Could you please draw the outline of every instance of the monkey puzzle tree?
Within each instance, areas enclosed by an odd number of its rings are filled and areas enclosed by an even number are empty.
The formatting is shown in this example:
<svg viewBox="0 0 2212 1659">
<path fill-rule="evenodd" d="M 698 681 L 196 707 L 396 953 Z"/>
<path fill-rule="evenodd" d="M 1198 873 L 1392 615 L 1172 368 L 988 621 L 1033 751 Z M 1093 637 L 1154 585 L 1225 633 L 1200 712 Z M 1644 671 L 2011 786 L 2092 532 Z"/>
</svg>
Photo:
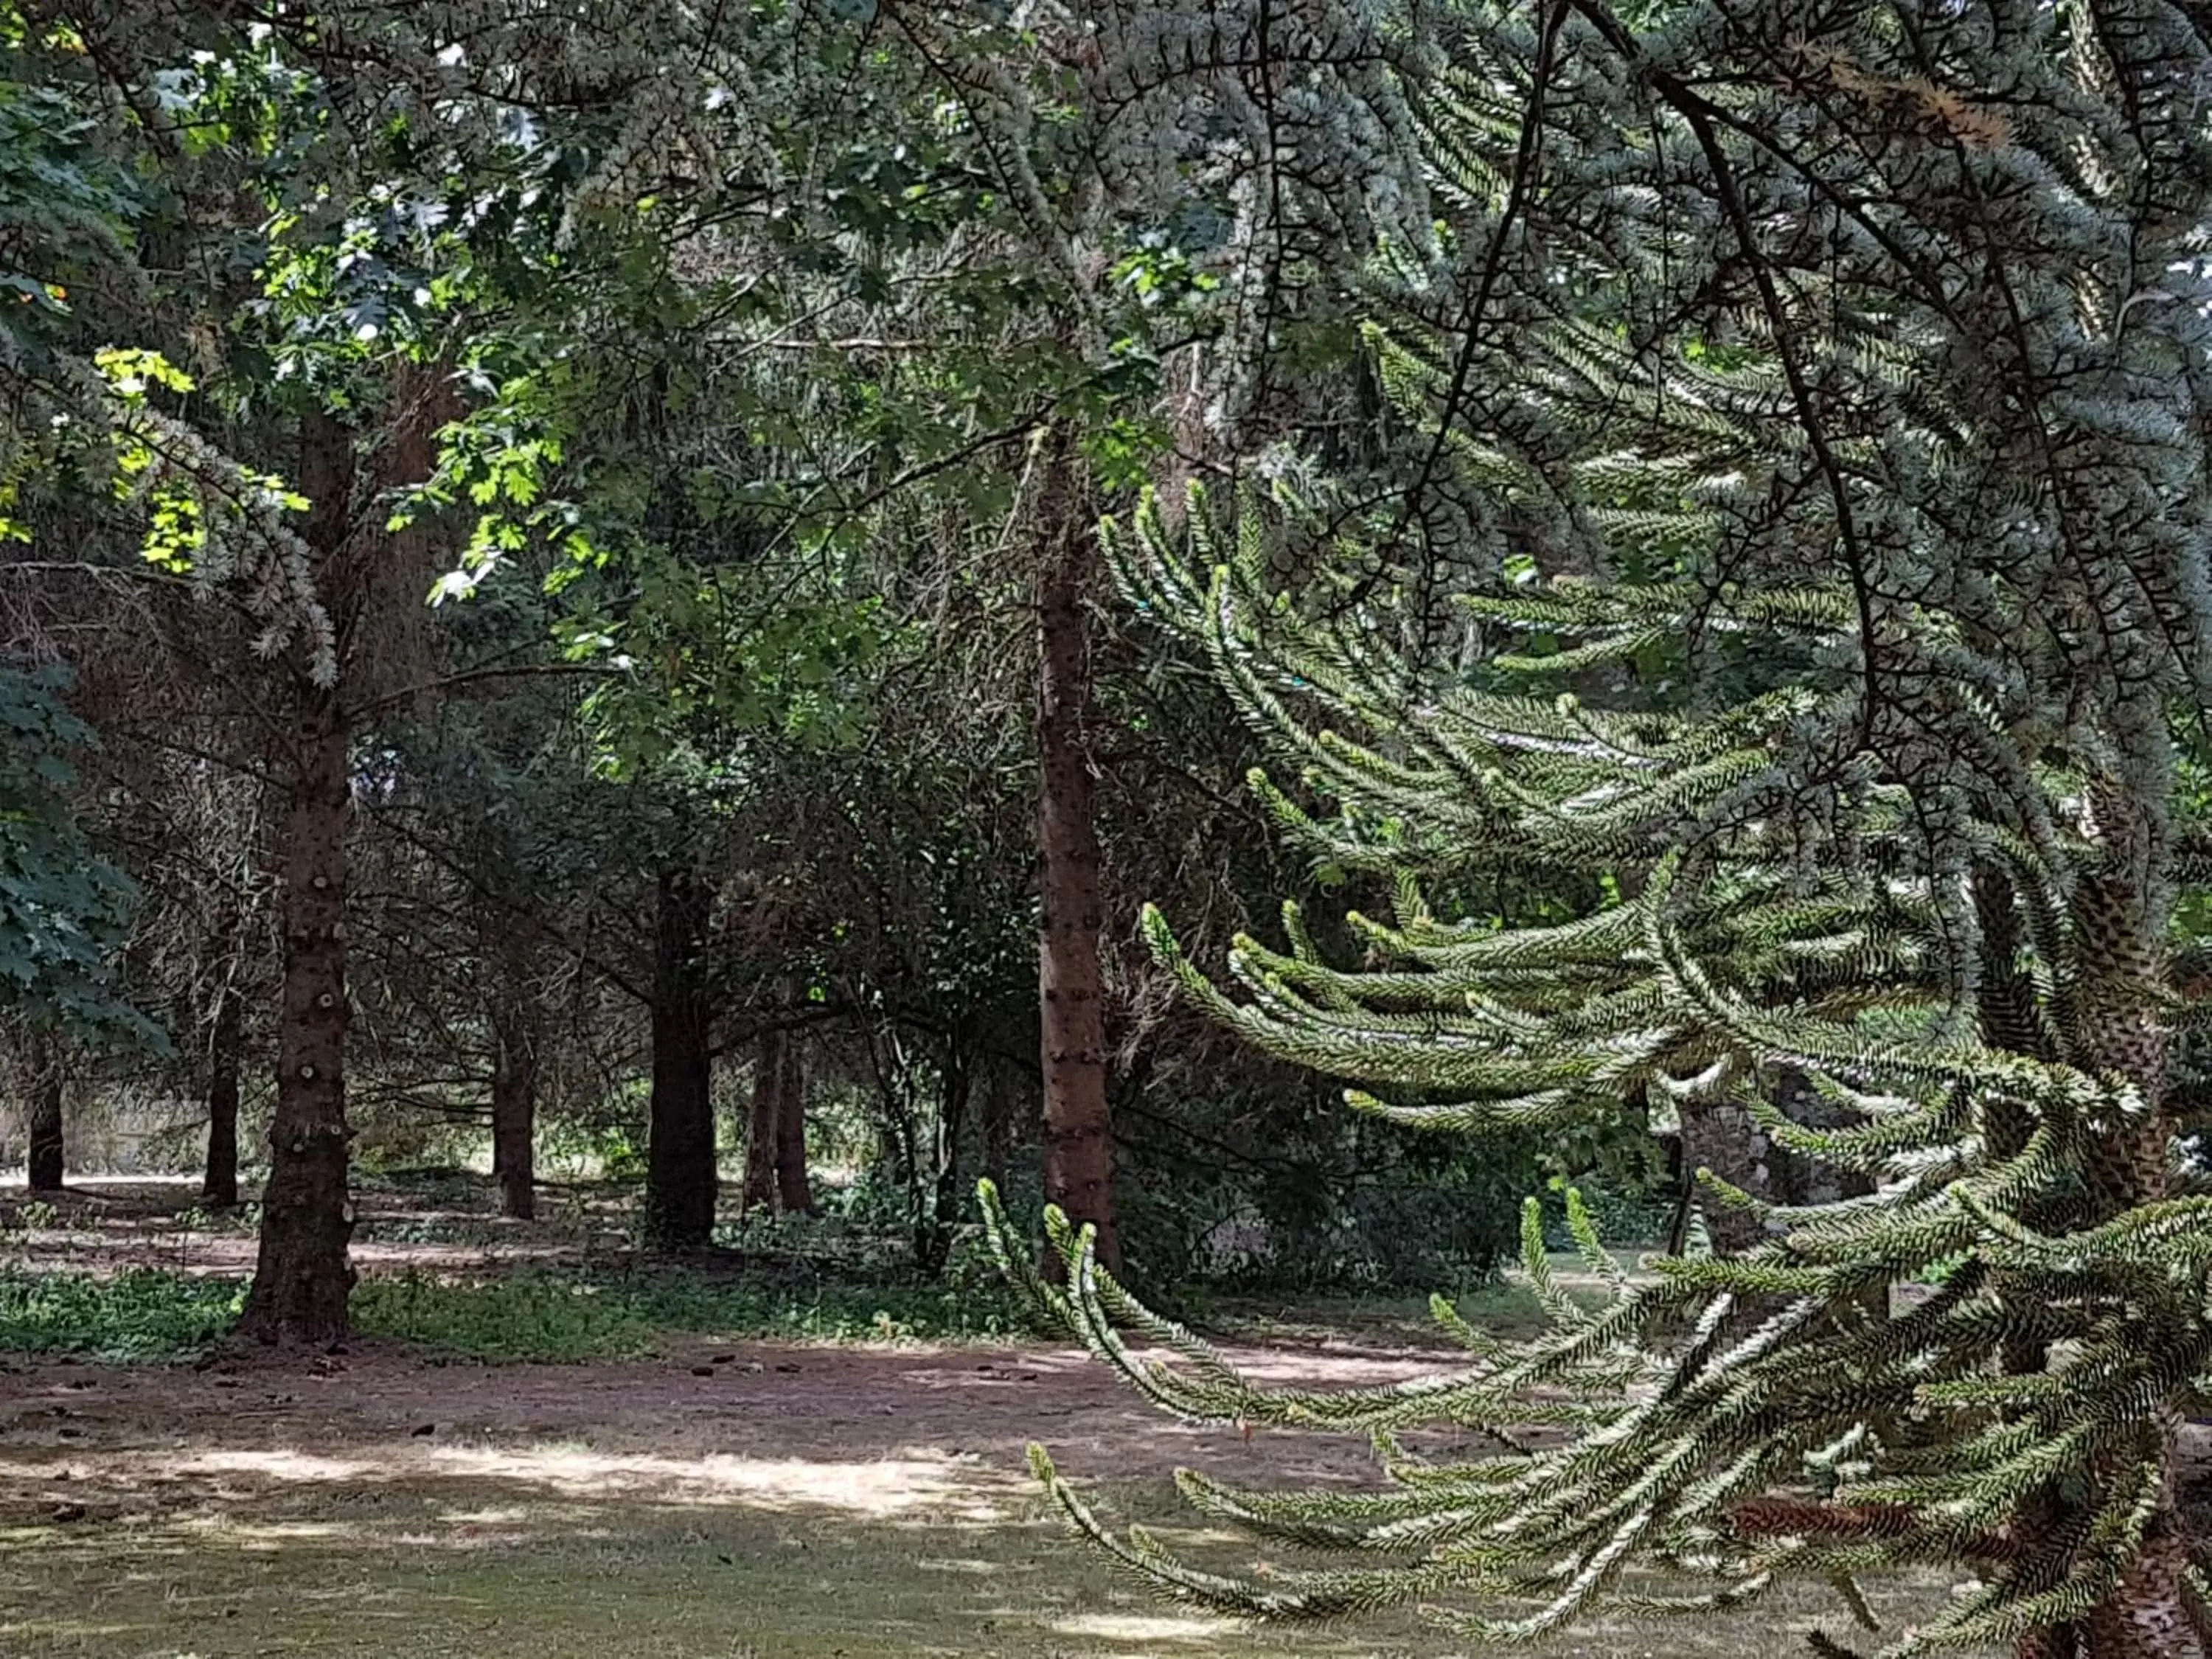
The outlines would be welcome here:
<svg viewBox="0 0 2212 1659">
<path fill-rule="evenodd" d="M 1079 1526 L 1177 1592 L 1257 1613 L 1320 1615 L 1414 1597 L 1472 1601 L 1454 1617 L 1490 1639 L 1535 1636 L 1600 1605 L 1636 1615 L 1739 1606 L 1792 1575 L 1828 1579 L 1870 1620 L 1854 1576 L 1918 1563 L 1967 1566 L 1971 1581 L 1890 1653 L 2008 1643 L 2025 1659 L 2203 1653 L 2210 1627 L 2197 1542 L 2177 1499 L 2184 1420 L 2212 1384 L 2212 1206 L 2179 1174 L 2173 1140 L 2194 1109 L 2175 1051 L 2201 993 L 2168 921 L 2202 836 L 2176 795 L 2177 740 L 2206 702 L 2212 210 L 2211 36 L 2191 9 L 2152 1 L 1684 8 L 1633 21 L 1594 0 L 1467 10 L 1422 106 L 1449 233 L 1441 272 L 1406 258 L 1387 359 L 1400 405 L 1421 416 L 1412 487 L 1359 538 L 1361 578 L 1277 599 L 1265 515 L 1248 513 L 1237 557 L 1179 550 L 1155 520 L 1127 562 L 1141 600 L 1206 646 L 1234 697 L 1339 807 L 1318 817 L 1271 785 L 1261 794 L 1290 832 L 1401 884 L 1393 921 L 1356 920 L 1370 962 L 1333 969 L 1290 921 L 1291 951 L 1240 945 L 1231 997 L 1181 962 L 1164 923 L 1152 935 L 1192 992 L 1262 1048 L 1348 1079 L 1355 1103 L 1413 1122 L 1474 1130 L 1613 1111 L 1632 1083 L 1689 1111 L 1731 1102 L 1789 1149 L 1872 1177 L 1873 1194 L 1787 1209 L 1702 1176 L 1705 1207 L 1758 1215 L 1748 1249 L 1658 1259 L 1650 1283 L 1620 1279 L 1579 1213 L 1577 1238 L 1612 1292 L 1596 1309 L 1557 1294 L 1532 1229 L 1528 1264 L 1554 1325 L 1525 1344 L 1458 1328 L 1474 1358 L 1452 1376 L 1336 1395 L 1262 1389 L 1133 1300 L 1056 1216 L 1069 1290 L 1031 1289 L 1164 1405 L 1190 1415 L 1371 1433 L 1393 1483 L 1378 1495 L 1245 1493 L 1187 1477 L 1199 1507 L 1266 1534 L 1376 1558 L 1340 1569 L 1235 1580 L 1104 1533 L 1040 1455 L 1039 1467 Z M 1408 672 L 1370 594 L 1405 575 L 1415 531 L 1526 556 L 1527 576 L 1468 601 L 1476 661 L 1454 684 Z M 1620 901 L 1555 927 L 1495 932 L 1425 900 L 1470 871 L 1531 864 L 1616 875 Z M 1398 1437 L 1430 1422 L 1480 1428 L 1499 1449 L 1465 1462 L 1425 1464 Z M 1770 1104 L 1770 1069 L 1799 1072 L 1844 1121 L 1808 1129 Z M 1129 1326 L 1181 1352 L 1181 1368 L 1148 1366 L 1116 1331 Z"/>
</svg>

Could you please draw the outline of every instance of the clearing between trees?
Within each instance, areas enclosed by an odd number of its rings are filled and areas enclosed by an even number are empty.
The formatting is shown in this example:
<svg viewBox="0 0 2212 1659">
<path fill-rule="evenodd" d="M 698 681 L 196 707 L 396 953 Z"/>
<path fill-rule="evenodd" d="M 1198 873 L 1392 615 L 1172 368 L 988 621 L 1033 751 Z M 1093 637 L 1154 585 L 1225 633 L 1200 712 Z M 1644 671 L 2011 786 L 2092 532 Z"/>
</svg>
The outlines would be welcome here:
<svg viewBox="0 0 2212 1659">
<path fill-rule="evenodd" d="M 1357 1486 L 1375 1480 L 1365 1448 L 1336 1437 L 1187 1426 L 1161 1417 L 1079 1351 L 1006 1341 L 761 1340 L 659 1326 L 648 1356 L 566 1364 L 480 1364 L 381 1338 L 302 1359 L 243 1353 L 161 1365 L 15 1355 L 0 1372 L 0 1651 L 13 1659 L 234 1659 L 277 1654 L 387 1659 L 723 1659 L 882 1655 L 1441 1656 L 1466 1647 L 1410 1615 L 1358 1630 L 1254 1627 L 1175 1607 L 1121 1580 L 1067 1535 L 1026 1470 L 1024 1446 L 1034 1437 L 1116 1518 L 1154 1521 L 1177 1547 L 1228 1565 L 1252 1565 L 1249 1547 L 1191 1527 L 1171 1485 L 1182 1465 L 1238 1481 Z M 240 1265 L 227 1234 L 180 1230 L 181 1192 L 97 1188 L 15 1236 L 13 1274 L 52 1277 L 65 1239 L 73 1267 L 219 1289 Z M 409 1272 L 511 1286 L 574 1251 L 555 1222 L 465 1245 L 471 1219 L 385 1188 L 366 1206 L 367 1298 L 398 1292 Z M 1405 1377 L 1436 1364 L 1401 1308 L 1332 1308 L 1244 1317 L 1239 1360 L 1270 1380 L 1346 1385 Z M 1554 1650 L 1583 1656 L 1794 1654 L 1822 1607 L 1809 1598 L 1759 1625 L 1591 1626 Z M 1881 1611 L 1900 1620 L 1942 1588 L 1890 1585 Z"/>
</svg>

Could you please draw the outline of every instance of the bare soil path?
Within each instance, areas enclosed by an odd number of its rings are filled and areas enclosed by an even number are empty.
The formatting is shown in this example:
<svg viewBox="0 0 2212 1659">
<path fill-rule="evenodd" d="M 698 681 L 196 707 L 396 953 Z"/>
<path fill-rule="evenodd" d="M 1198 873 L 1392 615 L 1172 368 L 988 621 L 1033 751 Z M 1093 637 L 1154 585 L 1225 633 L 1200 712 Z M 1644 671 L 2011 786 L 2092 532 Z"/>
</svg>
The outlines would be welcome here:
<svg viewBox="0 0 2212 1659">
<path fill-rule="evenodd" d="M 1304 1435 L 1188 1426 L 1162 1417 L 1085 1355 L 1060 1348 L 773 1344 L 665 1332 L 654 1358 L 566 1365 L 460 1364 L 371 1342 L 283 1364 L 257 1354 L 194 1366 L 104 1366 L 0 1359 L 0 1659 L 861 1659 L 862 1656 L 976 1656 L 978 1659 L 1268 1659 L 1468 1654 L 1466 1642 L 1413 1613 L 1328 1631 L 1249 1627 L 1162 1602 L 1071 1538 L 1027 1473 L 1024 1443 L 1039 1439 L 1109 1522 L 1144 1521 L 1183 1553 L 1242 1573 L 1280 1559 L 1199 1524 L 1172 1489 L 1178 1466 L 1252 1486 L 1368 1485 L 1376 1476 L 1364 1443 Z M 33 1269 L 103 1276 L 127 1266 L 236 1275 L 251 1262 L 250 1230 L 200 1220 L 178 1183 L 92 1182 L 10 1235 L 9 1258 Z M 495 1273 L 518 1266 L 609 1261 L 605 1205 L 580 1197 L 571 1213 L 520 1226 L 483 1214 L 481 1194 L 467 1185 L 367 1194 L 360 1257 L 366 1272 Z M 1298 1310 L 1256 1322 L 1268 1343 L 1237 1351 L 1247 1370 L 1273 1381 L 1340 1387 L 1406 1377 L 1449 1360 L 1383 1346 L 1402 1328 L 1364 1312 Z M 1580 1659 L 1775 1659 L 1803 1654 L 1805 1631 L 1841 1623 L 1833 1598 L 1808 1592 L 1764 1604 L 1753 1617 L 1654 1628 L 1596 1625 L 1552 1650 Z M 1942 1585 L 1876 1587 L 1876 1606 L 1905 1619 Z"/>
<path fill-rule="evenodd" d="M 1024 1470 L 1023 1442 L 1036 1437 L 1117 1516 L 1179 1524 L 1170 1475 L 1181 1464 L 1252 1482 L 1365 1481 L 1364 1449 L 1312 1437 L 1193 1428 L 1157 1417 L 1083 1356 L 1062 1351 L 730 1346 L 705 1342 L 648 1363 L 476 1368 L 361 1348 L 297 1364 L 224 1361 L 204 1370 L 19 1365 L 0 1377 L 0 1654 L 9 1659 L 230 1659 L 282 1654 L 353 1659 L 721 1659 L 880 1655 L 1179 1656 L 1437 1655 L 1467 1650 L 1409 1615 L 1354 1632 L 1254 1631 L 1163 1604 L 1114 1578 L 1048 1515 Z M 1592 1629 L 1559 1650 L 1586 1656 L 1790 1653 L 1816 1609 L 1809 1601 L 1705 1632 Z M 1352 1384 L 1413 1374 L 1432 1358 L 1251 1352 L 1252 1369 L 1284 1380 Z M 1196 1532 L 1183 1516 L 1178 1540 L 1228 1565 L 1253 1566 L 1253 1548 Z"/>
</svg>

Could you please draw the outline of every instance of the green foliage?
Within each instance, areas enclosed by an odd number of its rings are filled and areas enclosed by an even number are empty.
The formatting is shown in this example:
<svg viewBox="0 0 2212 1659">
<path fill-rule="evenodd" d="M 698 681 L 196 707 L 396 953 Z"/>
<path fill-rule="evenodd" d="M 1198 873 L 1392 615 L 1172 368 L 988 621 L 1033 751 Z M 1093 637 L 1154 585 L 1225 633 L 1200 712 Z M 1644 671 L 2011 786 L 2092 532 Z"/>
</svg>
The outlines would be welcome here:
<svg viewBox="0 0 2212 1659">
<path fill-rule="evenodd" d="M 191 1358 L 226 1334 L 243 1307 L 245 1287 L 240 1281 L 189 1276 L 150 1269 L 129 1268 L 108 1276 L 0 1266 L 0 1352 L 122 1364 L 167 1363 Z"/>
<path fill-rule="evenodd" d="M 365 1279 L 350 1304 L 354 1327 L 362 1335 L 404 1343 L 428 1354 L 483 1363 L 574 1363 L 649 1357 L 678 1335 L 732 1340 L 858 1343 L 894 1341 L 955 1342 L 1005 1340 L 1030 1332 L 1026 1309 L 995 1279 L 945 1285 L 779 1282 L 683 1273 L 527 1269 L 475 1278 L 419 1272 Z M 0 1266 L 0 1352 L 122 1363 L 166 1363 L 193 1358 L 226 1334 L 243 1305 L 243 1281 L 140 1268 L 102 1275 Z"/>
<path fill-rule="evenodd" d="M 725 1338 L 842 1342 L 890 1340 L 960 1341 L 1004 1339 L 1026 1330 L 1023 1309 L 1007 1295 L 964 1286 L 831 1283 L 789 1285 L 681 1273 L 525 1272 L 472 1280 L 418 1273 L 367 1280 L 351 1303 L 354 1324 L 363 1334 L 405 1342 L 430 1352 L 481 1361 L 567 1363 L 648 1355 L 665 1336 L 680 1333 Z"/>
<path fill-rule="evenodd" d="M 2197 103 L 2156 93 L 2212 73 L 2212 42 L 2185 7 L 2106 5 L 1674 9 L 1635 33 L 1602 9 L 1470 5 L 1420 113 L 1446 212 L 1443 277 L 1404 250 L 1376 348 L 1388 398 L 1419 435 L 1414 469 L 1378 509 L 1329 487 L 1239 501 L 1234 522 L 1146 513 L 1116 547 L 1132 599 L 1196 648 L 1286 771 L 1253 779 L 1263 808 L 1322 870 L 1390 884 L 1389 913 L 1348 916 L 1354 949 L 1329 951 L 1292 909 L 1276 943 L 1239 937 L 1220 982 L 1148 911 L 1146 939 L 1194 1003 L 1263 1053 L 1345 1081 L 1355 1109 L 1483 1139 L 1648 1110 L 1656 1123 L 1750 1120 L 1778 1147 L 1864 1179 L 1867 1196 L 1790 1206 L 1699 1171 L 1700 1213 L 1648 1283 L 1617 1275 L 1584 1204 L 1567 1195 L 1567 1234 L 1612 1294 L 1595 1309 L 1559 1291 L 1535 1201 L 1523 1218 L 1524 1273 L 1552 1328 L 1509 1340 L 1437 1310 L 1468 1360 L 1435 1378 L 1334 1393 L 1261 1387 L 1099 1267 L 1089 1234 L 1048 1210 L 1049 1280 L 985 1195 L 1006 1271 L 1151 1401 L 1188 1419 L 1329 1428 L 1371 1438 L 1389 1486 L 1377 1494 L 1237 1491 L 1187 1474 L 1184 1492 L 1203 1516 L 1338 1559 L 1244 1578 L 1197 1567 L 1147 1534 L 1108 1534 L 1040 1451 L 1036 1471 L 1074 1526 L 1171 1594 L 1246 1613 L 1321 1618 L 1416 1600 L 1477 1644 L 1535 1639 L 1586 1616 L 1701 1615 L 1753 1602 L 1790 1577 L 1829 1583 L 1863 1624 L 1857 1574 L 1940 1564 L 1968 1577 L 1949 1605 L 1883 1650 L 1897 1658 L 1992 1644 L 2036 1652 L 2191 1653 L 2209 1618 L 2177 1490 L 2178 1422 L 2212 1387 L 2212 1203 L 2173 1169 L 2172 1134 L 2194 1108 L 2171 1067 L 2177 1027 L 2203 1024 L 2203 988 L 2166 954 L 2174 889 L 2203 879 L 2171 734 L 2212 686 L 2205 451 L 2212 159 Z M 1485 872 L 1532 868 L 1571 878 L 1565 912 L 1516 924 L 1468 901 Z M 1804 1076 L 1832 1118 L 1820 1128 L 1786 1115 L 1770 1091 L 1778 1068 Z M 1404 1438 L 1423 1427 L 1475 1431 L 1478 1449 L 1431 1462 Z M 1960 258 L 2012 301 L 1983 313 L 1942 275 Z M 2086 272 L 2117 305 L 2160 305 L 2156 324 L 2079 308 Z M 1702 1595 L 1653 1594 L 1651 1570 L 1703 1579 Z M 1723 1212 L 1751 1224 L 1741 1251 L 1713 1248 Z M 1440 672 L 1426 638 L 1455 629 L 1465 652 Z M 2171 289 L 2138 288 L 2146 238 Z"/>
<path fill-rule="evenodd" d="M 534 1272 L 471 1282 L 410 1271 L 396 1278 L 370 1279 L 357 1286 L 349 1304 L 350 1322 L 360 1333 L 407 1343 L 428 1352 L 485 1362 L 537 1361 L 566 1363 L 636 1357 L 651 1352 L 653 1331 L 632 1300 L 596 1282 L 573 1275 Z"/>
<path fill-rule="evenodd" d="M 91 743 L 91 733 L 62 706 L 68 678 L 56 671 L 27 674 L 0 669 L 0 989 L 8 1006 L 86 1037 L 162 1042 L 161 1032 L 118 996 L 112 975 L 112 956 L 126 935 L 136 890 L 122 872 L 92 851 L 71 810 L 70 793 L 77 780 L 70 753 Z"/>
</svg>

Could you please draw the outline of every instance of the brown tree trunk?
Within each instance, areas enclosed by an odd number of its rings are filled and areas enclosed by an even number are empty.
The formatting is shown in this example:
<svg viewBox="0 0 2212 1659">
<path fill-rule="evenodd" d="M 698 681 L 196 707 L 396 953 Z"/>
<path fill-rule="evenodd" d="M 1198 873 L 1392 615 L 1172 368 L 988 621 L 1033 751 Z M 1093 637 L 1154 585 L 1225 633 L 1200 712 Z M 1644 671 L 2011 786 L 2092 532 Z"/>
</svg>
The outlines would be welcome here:
<svg viewBox="0 0 2212 1659">
<path fill-rule="evenodd" d="M 1013 1091 L 1008 1066 L 996 1060 L 986 1063 L 982 1125 L 982 1151 L 983 1173 L 1002 1193 L 1006 1188 L 1012 1150 L 1014 1107 Z"/>
<path fill-rule="evenodd" d="M 973 1073 L 967 1052 L 957 1036 L 947 1042 L 942 1065 L 934 1152 L 934 1178 L 927 1200 L 927 1208 L 915 1231 L 915 1258 L 917 1268 L 926 1278 L 939 1278 L 945 1268 L 963 1198 L 960 1154 L 965 1116 L 973 1091 Z"/>
<path fill-rule="evenodd" d="M 776 1097 L 779 1113 L 775 1140 L 775 1173 L 778 1200 L 786 1214 L 810 1213 L 813 1208 L 806 1150 L 806 1081 L 805 1047 L 797 1037 L 787 1035 L 784 1040 L 783 1075 Z"/>
<path fill-rule="evenodd" d="M 1042 1097 L 1042 1132 L 1045 1196 L 1075 1221 L 1095 1226 L 1099 1256 L 1109 1267 L 1119 1263 L 1113 1197 L 1114 1150 L 1107 1096 L 1107 1067 L 1099 943 L 1103 921 L 1093 775 L 1087 742 L 1092 692 L 1085 603 L 1096 565 L 1097 534 L 1077 490 L 1069 435 L 1063 429 L 1052 434 L 1040 516 L 1048 535 L 1038 576 L 1041 663 L 1035 732 L 1040 763 L 1039 839 L 1042 910 L 1040 961 Z"/>
<path fill-rule="evenodd" d="M 210 1045 L 207 1097 L 209 1127 L 202 1194 L 203 1202 L 215 1208 L 234 1208 L 239 1201 L 238 1171 L 239 1152 L 238 1129 L 242 1055 L 242 999 L 233 984 L 227 980 L 218 994 Z"/>
<path fill-rule="evenodd" d="M 296 739 L 298 756 L 283 834 L 283 965 L 276 1103 L 270 1134 L 271 1162 L 264 1196 L 258 1268 L 238 1329 L 265 1343 L 325 1342 L 344 1335 L 353 1274 L 347 1253 L 352 1228 L 343 1066 L 349 1015 L 345 980 L 346 819 L 349 794 L 347 732 L 334 696 L 325 690 L 303 690 Z"/>
<path fill-rule="evenodd" d="M 2108 1219 L 2169 1196 L 2172 1125 L 2168 1094 L 2173 1048 L 2160 969 L 2161 920 L 2130 866 L 2137 861 L 2114 848 L 2107 868 L 2078 878 L 2072 897 L 2073 931 L 2079 969 L 2078 1000 L 2069 1024 L 2078 1038 L 2063 1058 L 2093 1073 L 2116 1074 L 2133 1082 L 2152 1109 L 2102 1129 L 2085 1174 L 2098 1220 Z M 2185 1580 L 2197 1546 L 2177 1498 L 2176 1473 L 2182 1464 L 2179 1440 L 2185 1401 L 2168 1399 L 2154 1425 L 2163 1487 L 2141 1544 L 2114 1592 L 2082 1622 L 2075 1633 L 2077 1652 L 2092 1659 L 2180 1659 L 2204 1653 L 2192 1630 Z M 2124 813 L 2099 811 L 2099 820 L 2125 824 Z M 2112 1454 L 2115 1474 L 2131 1454 Z"/>
<path fill-rule="evenodd" d="M 713 898 L 708 885 L 688 870 L 664 870 L 658 884 L 654 998 L 651 1013 L 653 1071 L 649 1109 L 646 1231 L 647 1244 L 660 1249 L 701 1249 L 711 1243 L 719 1188 L 711 1097 L 711 1003 L 704 981 L 706 939 Z"/>
<path fill-rule="evenodd" d="M 741 1204 L 745 1212 L 774 1207 L 777 1201 L 780 1146 L 784 1115 L 782 1094 L 787 1084 L 788 1036 L 783 1030 L 764 1030 L 757 1040 L 754 1082 L 748 1126 L 746 1169 Z"/>
<path fill-rule="evenodd" d="M 535 1218 L 534 1138 L 538 1062 L 535 1021 L 518 994 L 503 995 L 494 1011 L 493 1025 L 496 1048 L 492 1080 L 493 1147 L 494 1172 L 501 1188 L 502 1212 L 510 1218 L 526 1220 Z"/>
<path fill-rule="evenodd" d="M 1778 1146 L 1772 1152 L 1776 1197 L 1790 1206 L 1826 1206 L 1870 1194 L 1874 1189 L 1872 1180 L 1859 1171 L 1832 1164 L 1813 1156 Z M 1774 1099 L 1778 1109 L 1795 1124 L 1816 1131 L 1847 1128 L 1859 1121 L 1851 1112 L 1820 1093 L 1805 1073 L 1794 1066 L 1780 1067 Z"/>
<path fill-rule="evenodd" d="M 1697 1205 L 1717 1255 L 1740 1255 L 1765 1241 L 1766 1235 L 1763 1220 L 1754 1213 L 1699 1200 L 1696 1176 L 1700 1168 L 1755 1197 L 1770 1200 L 1775 1196 L 1773 1151 L 1768 1137 L 1744 1107 L 1729 1100 L 1683 1103 L 1680 1112 L 1680 1163 L 1684 1184 L 1683 1212 L 1677 1219 L 1672 1249 L 1680 1250 L 1689 1207 Z"/>
<path fill-rule="evenodd" d="M 65 1073 L 60 1042 L 49 1032 L 33 1032 L 27 1047 L 27 1188 L 33 1194 L 55 1194 L 64 1190 L 65 1173 L 64 1119 Z"/>
</svg>

